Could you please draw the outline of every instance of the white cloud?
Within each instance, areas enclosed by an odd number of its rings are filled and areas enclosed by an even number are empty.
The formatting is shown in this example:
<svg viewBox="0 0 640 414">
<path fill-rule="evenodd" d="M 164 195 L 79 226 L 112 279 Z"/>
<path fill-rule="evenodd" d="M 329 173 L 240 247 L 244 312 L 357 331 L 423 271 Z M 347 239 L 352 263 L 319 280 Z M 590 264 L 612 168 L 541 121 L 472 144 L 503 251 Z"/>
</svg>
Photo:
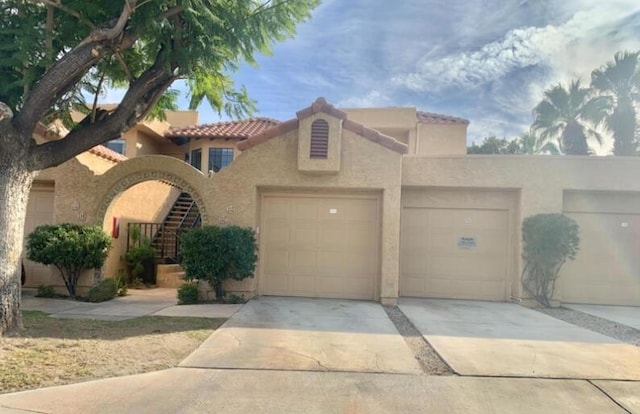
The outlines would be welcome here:
<svg viewBox="0 0 640 414">
<path fill-rule="evenodd" d="M 426 59 L 418 63 L 416 72 L 392 78 L 392 83 L 419 92 L 437 92 L 448 87 L 467 88 L 473 88 L 487 82 L 499 79 L 514 70 L 544 63 L 549 62 L 552 56 L 561 51 L 566 43 L 563 32 L 552 26 L 548 26 L 544 28 L 529 28 L 510 30 L 501 41 L 488 43 L 479 50 L 471 52 L 464 52 L 434 60 Z"/>
<path fill-rule="evenodd" d="M 352 108 L 383 107 L 389 105 L 391 102 L 390 98 L 384 94 L 378 91 L 372 91 L 367 94 L 363 96 L 356 96 L 350 97 L 341 101 L 337 103 L 337 106 L 343 108 Z"/>
</svg>

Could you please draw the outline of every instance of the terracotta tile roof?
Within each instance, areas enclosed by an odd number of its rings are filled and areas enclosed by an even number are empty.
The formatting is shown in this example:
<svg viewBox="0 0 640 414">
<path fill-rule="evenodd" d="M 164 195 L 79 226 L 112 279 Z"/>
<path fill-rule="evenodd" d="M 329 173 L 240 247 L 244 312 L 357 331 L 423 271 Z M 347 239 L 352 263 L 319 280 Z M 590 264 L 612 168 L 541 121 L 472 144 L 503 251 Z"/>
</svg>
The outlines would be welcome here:
<svg viewBox="0 0 640 414">
<path fill-rule="evenodd" d="M 276 120 L 268 118 L 253 118 L 242 121 L 235 121 L 206 124 L 182 128 L 172 128 L 164 135 L 168 138 L 216 138 L 239 139 L 245 139 L 262 132 L 279 124 L 280 122 Z"/>
<path fill-rule="evenodd" d="M 376 130 L 367 127 L 359 123 L 347 119 L 347 114 L 332 106 L 323 98 L 318 98 L 311 106 L 302 110 L 297 112 L 297 117 L 293 119 L 279 124 L 273 128 L 267 129 L 260 133 L 238 143 L 237 147 L 242 151 L 253 147 L 274 137 L 282 135 L 298 128 L 299 121 L 319 112 L 322 112 L 332 116 L 343 120 L 343 128 L 350 131 L 399 153 L 407 153 L 408 149 L 407 145 L 398 141 L 391 137 L 383 134 Z"/>
<path fill-rule="evenodd" d="M 117 163 L 129 159 L 125 156 L 108 148 L 108 147 L 101 145 L 92 148 L 88 150 L 88 152 L 97 156 L 105 159 L 112 162 Z"/>
<path fill-rule="evenodd" d="M 419 111 L 417 113 L 417 119 L 419 123 L 432 124 L 456 124 L 467 125 L 471 122 L 465 119 L 451 116 L 427 112 Z"/>
</svg>

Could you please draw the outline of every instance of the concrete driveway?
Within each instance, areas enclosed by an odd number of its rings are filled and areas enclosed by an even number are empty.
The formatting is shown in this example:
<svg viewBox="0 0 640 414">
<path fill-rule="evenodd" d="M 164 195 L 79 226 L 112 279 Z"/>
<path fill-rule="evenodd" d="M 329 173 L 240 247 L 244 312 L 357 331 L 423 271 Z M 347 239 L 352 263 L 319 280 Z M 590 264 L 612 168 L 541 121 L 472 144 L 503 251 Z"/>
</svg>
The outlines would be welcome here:
<svg viewBox="0 0 640 414">
<path fill-rule="evenodd" d="M 623 380 L 640 380 L 640 348 L 573 325 L 521 306 L 509 303 L 424 299 L 401 299 L 399 306 L 414 325 L 454 371 L 462 375 L 600 379 Z"/>
<path fill-rule="evenodd" d="M 322 299 L 264 297 L 249 302 L 210 337 L 193 353 L 181 363 L 181 367 L 311 371 L 333 371 L 419 374 L 421 370 L 412 353 L 380 305 L 372 302 Z"/>
<path fill-rule="evenodd" d="M 608 320 L 631 327 L 640 331 L 640 307 L 618 306 L 595 305 L 581 304 L 564 304 L 562 306 L 575 310 Z"/>
</svg>

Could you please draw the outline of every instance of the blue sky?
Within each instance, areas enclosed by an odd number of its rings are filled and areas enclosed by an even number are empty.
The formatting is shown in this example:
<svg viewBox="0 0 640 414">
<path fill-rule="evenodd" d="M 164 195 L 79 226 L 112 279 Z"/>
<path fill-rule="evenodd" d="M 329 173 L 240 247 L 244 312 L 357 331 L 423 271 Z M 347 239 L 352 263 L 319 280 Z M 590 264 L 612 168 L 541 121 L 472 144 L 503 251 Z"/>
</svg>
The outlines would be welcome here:
<svg viewBox="0 0 640 414">
<path fill-rule="evenodd" d="M 275 46 L 273 57 L 258 57 L 259 68 L 244 66 L 235 76 L 237 83 L 246 86 L 250 94 L 258 103 L 259 115 L 284 120 L 294 117 L 296 111 L 307 106 L 321 95 L 338 107 L 415 106 L 422 110 L 463 117 L 470 120 L 469 141 L 477 141 L 488 135 L 511 138 L 526 130 L 531 122 L 531 110 L 541 98 L 544 90 L 553 84 L 580 77 L 588 83 L 590 71 L 611 59 L 617 50 L 640 50 L 640 1 L 635 0 L 357 0 L 326 0 L 314 12 L 311 20 L 299 26 L 297 37 Z M 222 118 L 203 103 L 200 119 L 202 123 L 216 122 Z M 180 101 L 182 109 L 187 107 L 186 97 Z"/>
</svg>

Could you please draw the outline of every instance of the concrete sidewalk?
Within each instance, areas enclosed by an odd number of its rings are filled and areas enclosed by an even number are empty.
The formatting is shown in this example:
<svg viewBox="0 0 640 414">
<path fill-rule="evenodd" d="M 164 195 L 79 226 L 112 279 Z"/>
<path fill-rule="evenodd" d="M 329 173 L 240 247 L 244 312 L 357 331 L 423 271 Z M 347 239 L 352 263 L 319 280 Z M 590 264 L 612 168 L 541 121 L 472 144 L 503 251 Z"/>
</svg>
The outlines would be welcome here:
<svg viewBox="0 0 640 414">
<path fill-rule="evenodd" d="M 125 320 L 145 316 L 201 317 L 210 318 L 229 318 L 243 306 L 241 305 L 211 304 L 187 305 L 177 305 L 176 289 L 160 288 L 152 289 L 130 289 L 127 296 L 117 297 L 110 301 L 99 303 L 90 303 L 66 299 L 38 298 L 34 296 L 35 292 L 31 290 L 23 290 L 22 305 L 22 310 L 40 311 L 46 313 L 55 318 L 110 320 L 114 321 Z"/>
<path fill-rule="evenodd" d="M 445 377 L 407 375 L 356 373 L 270 371 L 176 368 L 168 370 L 133 376 L 109 379 L 0 396 L 0 407 L 28 412 L 72 414 L 169 413 L 208 413 L 213 412 L 236 413 L 424 413 L 547 413 L 622 413 L 626 412 L 599 389 L 587 381 L 509 378 Z M 640 395 L 640 383 L 624 383 L 624 387 L 617 387 L 612 397 L 622 403 L 631 412 L 639 412 L 640 406 L 633 396 Z M 6 411 L 17 414 L 22 411 Z"/>
<path fill-rule="evenodd" d="M 592 305 L 584 304 L 563 304 L 564 307 L 592 315 L 601 318 L 609 320 L 635 329 L 640 331 L 640 307 L 620 306 Z"/>
</svg>

